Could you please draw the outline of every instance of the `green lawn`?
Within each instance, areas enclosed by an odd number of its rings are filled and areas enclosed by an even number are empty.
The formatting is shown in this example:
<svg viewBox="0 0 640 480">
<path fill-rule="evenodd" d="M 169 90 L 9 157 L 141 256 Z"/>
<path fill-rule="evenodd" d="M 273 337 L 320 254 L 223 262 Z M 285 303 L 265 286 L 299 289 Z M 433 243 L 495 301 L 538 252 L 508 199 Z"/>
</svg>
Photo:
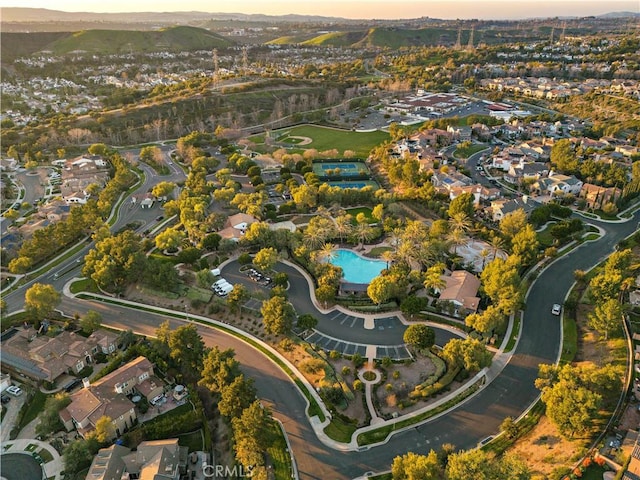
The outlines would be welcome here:
<svg viewBox="0 0 640 480">
<path fill-rule="evenodd" d="M 39 413 L 43 410 L 46 399 L 46 395 L 39 390 L 36 390 L 32 398 L 27 405 L 23 415 L 19 424 L 19 428 L 22 429 L 29 423 L 37 417 Z"/>
<path fill-rule="evenodd" d="M 273 464 L 275 475 L 275 480 L 287 480 L 293 478 L 292 469 L 291 456 L 287 448 L 286 440 L 278 423 L 273 419 L 270 426 L 273 436 L 273 441 L 267 451 Z"/>
<path fill-rule="evenodd" d="M 212 291 L 203 289 L 198 287 L 189 287 L 186 292 L 186 297 L 190 300 L 198 300 L 207 303 L 211 300 L 213 293 Z"/>
<path fill-rule="evenodd" d="M 376 221 L 372 216 L 372 212 L 371 208 L 365 207 L 360 207 L 358 208 L 351 208 L 346 210 L 346 214 L 347 213 L 353 216 L 355 221 L 355 219 L 359 213 L 363 213 L 367 219 L 368 223 L 373 223 Z"/>
<path fill-rule="evenodd" d="M 53 456 L 52 455 L 47 449 L 44 448 L 40 450 L 39 449 L 38 454 L 42 459 L 44 463 L 47 463 L 53 460 Z"/>
<path fill-rule="evenodd" d="M 348 424 L 340 419 L 341 418 L 333 417 L 331 422 L 323 431 L 331 438 L 337 441 L 346 443 L 350 442 L 353 434 L 357 428 L 354 424 Z"/>
<path fill-rule="evenodd" d="M 483 144 L 473 144 L 467 148 L 462 148 L 458 147 L 454 152 L 454 156 L 458 158 L 468 158 L 475 153 L 476 153 L 487 148 L 487 146 Z"/>
<path fill-rule="evenodd" d="M 388 133 L 380 131 L 370 132 L 357 132 L 310 125 L 305 125 L 286 129 L 289 136 L 297 136 L 308 137 L 312 139 L 312 143 L 302 146 L 306 149 L 316 149 L 320 152 L 333 149 L 337 149 L 340 155 L 346 150 L 353 150 L 358 158 L 366 158 L 374 147 L 382 143 L 390 138 Z M 279 132 L 274 132 L 277 137 Z"/>
<path fill-rule="evenodd" d="M 203 444 L 202 431 L 198 429 L 198 431 L 180 435 L 177 436 L 180 446 L 187 446 L 190 452 L 203 450 Z"/>
</svg>

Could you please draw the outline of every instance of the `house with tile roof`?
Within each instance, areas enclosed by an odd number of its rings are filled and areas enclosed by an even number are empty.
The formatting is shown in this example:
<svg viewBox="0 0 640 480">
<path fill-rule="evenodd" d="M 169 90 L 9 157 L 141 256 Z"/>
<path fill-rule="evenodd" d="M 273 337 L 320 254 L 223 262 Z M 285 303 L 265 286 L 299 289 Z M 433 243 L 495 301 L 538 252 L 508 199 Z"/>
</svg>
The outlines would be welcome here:
<svg viewBox="0 0 640 480">
<path fill-rule="evenodd" d="M 235 241 L 239 241 L 251 224 L 259 221 L 254 216 L 243 213 L 239 213 L 234 215 L 229 216 L 223 229 L 218 232 L 221 237 L 226 239 L 230 239 Z"/>
<path fill-rule="evenodd" d="M 144 357 L 140 356 L 109 374 L 90 384 L 88 380 L 84 380 L 84 388 L 71 395 L 71 403 L 59 414 L 68 431 L 76 428 L 79 433 L 84 436 L 93 431 L 98 420 L 106 415 L 113 421 L 115 435 L 119 436 L 133 426 L 137 420 L 134 402 L 129 398 L 137 394 L 144 395 L 149 402 L 156 397 L 164 392 L 164 382 L 154 375 L 152 363 Z"/>
<path fill-rule="evenodd" d="M 480 287 L 480 280 L 472 274 L 464 270 L 456 270 L 447 275 L 440 276 L 446 285 L 440 292 L 438 303 L 445 302 L 451 302 L 455 307 L 457 315 L 466 315 L 477 312 L 480 299 L 477 295 Z"/>
<path fill-rule="evenodd" d="M 100 352 L 106 354 L 114 353 L 117 348 L 118 335 L 106 330 L 99 329 L 86 338 L 74 332 L 65 331 L 54 337 L 40 334 L 30 326 L 26 328 L 16 328 L 4 335 L 2 342 L 2 363 L 3 367 L 37 380 L 53 382 L 65 373 L 77 374 L 84 368 L 94 362 L 94 356 Z"/>
<path fill-rule="evenodd" d="M 140 443 L 135 451 L 120 445 L 113 445 L 98 451 L 85 478 L 87 480 L 119 480 L 136 478 L 142 480 L 179 480 L 187 471 L 187 465 L 188 447 L 178 446 L 178 439 L 166 439 L 168 440 L 147 441 Z"/>
</svg>

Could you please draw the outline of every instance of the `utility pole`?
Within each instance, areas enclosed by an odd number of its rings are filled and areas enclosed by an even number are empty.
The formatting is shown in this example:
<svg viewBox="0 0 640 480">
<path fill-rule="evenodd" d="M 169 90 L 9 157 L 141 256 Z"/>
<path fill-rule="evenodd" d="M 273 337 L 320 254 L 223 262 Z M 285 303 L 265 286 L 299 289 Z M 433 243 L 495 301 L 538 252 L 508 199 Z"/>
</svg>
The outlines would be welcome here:
<svg viewBox="0 0 640 480">
<path fill-rule="evenodd" d="M 474 48 L 474 32 L 475 26 L 472 26 L 470 33 L 469 41 L 467 46 L 467 50 L 473 50 Z"/>
<path fill-rule="evenodd" d="M 219 81 L 218 74 L 218 53 L 217 49 L 213 49 L 213 62 L 214 66 L 213 81 L 214 88 L 218 86 L 218 79 Z"/>
<path fill-rule="evenodd" d="M 461 49 L 461 36 L 462 28 L 463 27 L 459 26 L 457 40 L 454 48 L 458 50 Z"/>
<path fill-rule="evenodd" d="M 248 49 L 246 45 L 242 48 L 243 74 L 243 76 L 247 77 L 248 73 Z"/>
</svg>

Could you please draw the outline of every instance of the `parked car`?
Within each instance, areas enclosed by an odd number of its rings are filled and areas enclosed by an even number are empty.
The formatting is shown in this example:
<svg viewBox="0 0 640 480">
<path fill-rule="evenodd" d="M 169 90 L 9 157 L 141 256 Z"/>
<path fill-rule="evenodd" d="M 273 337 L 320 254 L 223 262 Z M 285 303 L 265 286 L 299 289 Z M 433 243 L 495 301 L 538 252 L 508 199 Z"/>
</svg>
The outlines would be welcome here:
<svg viewBox="0 0 640 480">
<path fill-rule="evenodd" d="M 0 397 L 0 401 L 2 405 L 9 403 L 11 399 L 9 396 L 2 393 Z"/>
<path fill-rule="evenodd" d="M 18 396 L 22 395 L 22 391 L 19 387 L 12 385 L 5 390 L 12 395 L 17 396 Z"/>
</svg>

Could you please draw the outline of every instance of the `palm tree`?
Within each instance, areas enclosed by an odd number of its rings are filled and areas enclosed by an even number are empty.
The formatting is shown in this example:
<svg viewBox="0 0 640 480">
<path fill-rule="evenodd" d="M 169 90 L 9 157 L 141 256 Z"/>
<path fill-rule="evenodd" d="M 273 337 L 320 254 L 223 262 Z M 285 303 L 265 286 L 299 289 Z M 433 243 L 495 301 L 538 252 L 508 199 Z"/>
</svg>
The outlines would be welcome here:
<svg viewBox="0 0 640 480">
<path fill-rule="evenodd" d="M 492 260 L 495 260 L 498 251 L 503 248 L 504 244 L 504 240 L 498 235 L 494 233 L 491 237 L 490 244 L 492 248 L 493 255 L 492 256 Z"/>
<path fill-rule="evenodd" d="M 449 222 L 453 230 L 459 229 L 463 232 L 467 232 L 471 230 L 473 225 L 472 221 L 469 217 L 465 212 L 456 212 L 450 217 Z"/>
<path fill-rule="evenodd" d="M 425 289 L 430 290 L 441 290 L 446 287 L 447 283 L 443 276 L 444 266 L 442 263 L 438 263 L 430 267 L 429 267 L 425 273 L 425 277 L 423 283 Z"/>
<path fill-rule="evenodd" d="M 362 223 L 357 225 L 355 229 L 355 234 L 358 239 L 364 248 L 364 243 L 368 241 L 372 238 L 373 233 L 373 229 L 366 223 Z"/>
<path fill-rule="evenodd" d="M 335 245 L 331 243 L 325 243 L 322 247 L 319 253 L 319 257 L 325 260 L 326 262 L 331 263 L 331 260 L 335 258 L 337 255 L 335 251 Z"/>
<path fill-rule="evenodd" d="M 395 253 L 391 250 L 387 250 L 383 252 L 382 253 L 380 257 L 380 258 L 386 262 L 386 268 L 388 271 L 390 263 L 391 262 L 393 261 L 395 257 Z"/>
<path fill-rule="evenodd" d="M 335 227 L 336 232 L 340 239 L 340 243 L 344 243 L 344 238 L 349 236 L 353 230 L 352 216 L 348 214 L 344 214 L 339 216 L 334 219 Z"/>
<path fill-rule="evenodd" d="M 487 258 L 489 257 L 490 253 L 490 251 L 489 250 L 485 248 L 480 252 L 480 256 L 482 259 L 482 270 L 484 270 Z"/>
<path fill-rule="evenodd" d="M 459 229 L 454 229 L 449 233 L 448 238 L 449 242 L 453 245 L 453 254 L 457 256 L 457 246 L 467 245 L 468 239 L 465 235 L 463 231 Z"/>
</svg>

